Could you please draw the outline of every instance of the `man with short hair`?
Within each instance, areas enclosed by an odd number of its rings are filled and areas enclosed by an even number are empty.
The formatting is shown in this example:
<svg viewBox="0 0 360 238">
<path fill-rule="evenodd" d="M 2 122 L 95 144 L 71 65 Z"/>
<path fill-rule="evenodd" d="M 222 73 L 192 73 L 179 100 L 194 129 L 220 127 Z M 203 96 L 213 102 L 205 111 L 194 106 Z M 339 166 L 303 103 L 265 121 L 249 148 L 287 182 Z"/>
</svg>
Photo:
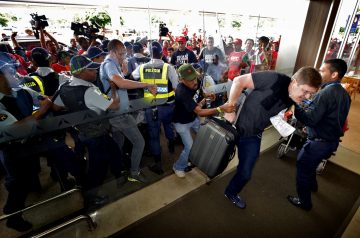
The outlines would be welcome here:
<svg viewBox="0 0 360 238">
<path fill-rule="evenodd" d="M 222 71 L 224 70 L 224 66 L 225 58 L 223 53 L 218 47 L 214 46 L 214 38 L 210 35 L 207 40 L 207 43 L 206 48 L 204 48 L 201 52 L 199 56 L 199 60 L 204 60 L 205 64 L 205 73 L 206 73 L 212 77 L 217 84 L 221 79 Z"/>
<path fill-rule="evenodd" d="M 120 100 L 120 104 L 121 110 L 128 110 L 129 106 L 129 101 L 127 89 L 146 88 L 153 94 L 155 95 L 157 91 L 156 85 L 154 84 L 139 82 L 125 79 L 124 76 L 127 72 L 126 50 L 124 45 L 120 40 L 114 39 L 109 42 L 108 47 L 109 54 L 101 65 L 100 70 L 100 77 L 106 91 L 110 87 L 110 83 L 113 82 L 119 89 L 117 90 Z M 112 124 L 113 136 L 121 149 L 124 143 L 124 135 L 128 138 L 133 145 L 131 156 L 131 168 L 128 180 L 134 182 L 146 182 L 146 180 L 140 172 L 140 164 L 145 144 L 144 139 L 137 126 L 135 119 L 130 114 L 127 113 L 110 119 L 111 126 Z M 111 95 L 110 91 L 109 95 Z"/>
<path fill-rule="evenodd" d="M 223 105 L 217 108 L 203 109 L 205 102 L 203 95 L 199 95 L 200 83 L 198 79 L 200 74 L 197 72 L 191 64 L 184 64 L 179 67 L 178 71 L 180 78 L 180 83 L 177 87 L 175 93 L 175 104 L 173 120 L 175 128 L 181 138 L 184 145 L 184 148 L 179 157 L 173 166 L 173 170 L 179 178 L 184 178 L 188 165 L 188 157 L 193 143 L 193 139 L 191 134 L 191 130 L 198 132 L 200 125 L 199 116 L 203 117 L 215 115 L 222 112 Z M 215 98 L 212 94 L 210 97 Z M 194 98 L 197 98 L 195 102 Z"/>
<path fill-rule="evenodd" d="M 297 170 L 296 177 L 296 187 L 298 196 L 288 196 L 287 198 L 290 203 L 304 210 L 312 210 L 311 192 L 315 192 L 319 189 L 316 179 L 316 169 L 322 160 L 330 158 L 332 154 L 336 151 L 339 144 L 340 139 L 344 134 L 343 128 L 349 112 L 351 101 L 350 97 L 346 91 L 342 86 L 340 82 L 347 71 L 347 65 L 345 61 L 341 59 L 330 59 L 323 63 L 319 71 L 322 77 L 322 83 L 320 91 L 317 93 L 307 109 L 305 110 L 298 106 L 295 107 L 295 117 L 307 127 L 308 139 L 303 146 L 298 155 L 296 165 Z"/>
<path fill-rule="evenodd" d="M 161 154 L 160 135 L 161 123 L 163 124 L 165 135 L 168 140 L 168 144 L 169 152 L 174 153 L 174 129 L 172 124 L 172 120 L 174 107 L 174 90 L 176 89 L 178 82 L 178 77 L 176 71 L 173 66 L 166 63 L 162 60 L 162 47 L 160 43 L 153 41 L 150 46 L 150 51 L 152 58 L 150 62 L 141 65 L 134 71 L 132 75 L 134 79 L 140 79 L 140 82 L 148 82 L 155 83 L 157 86 L 158 92 L 155 98 L 163 98 L 167 98 L 167 102 L 164 104 L 145 109 L 145 116 L 150 139 L 149 143 L 151 152 L 154 157 L 155 163 L 148 168 L 159 175 L 164 173 L 161 162 Z M 144 97 L 154 98 L 152 94 L 146 91 L 144 93 Z"/>
<path fill-rule="evenodd" d="M 232 123 L 235 119 L 235 106 L 243 90 L 248 89 L 253 90 L 247 97 L 243 105 L 237 121 L 235 125 L 239 134 L 236 144 L 237 148 L 239 161 L 236 173 L 231 180 L 225 190 L 225 196 L 238 207 L 242 209 L 246 207 L 246 203 L 238 194 L 250 179 L 256 161 L 259 156 L 262 133 L 266 127 L 270 125 L 270 118 L 276 115 L 284 109 L 288 108 L 295 103 L 300 103 L 305 99 L 310 98 L 317 90 L 321 83 L 321 76 L 317 70 L 311 67 L 303 67 L 296 72 L 291 79 L 286 75 L 272 71 L 266 71 L 242 75 L 234 78 L 228 102 L 224 104 L 223 110 L 228 113 L 224 116 Z"/>
<path fill-rule="evenodd" d="M 186 38 L 182 36 L 176 38 L 176 42 L 178 42 L 179 46 L 177 50 L 175 51 L 171 57 L 171 59 L 170 63 L 176 67 L 177 68 L 178 68 L 183 64 L 187 63 L 189 64 L 193 63 L 197 63 L 198 61 L 194 52 L 186 48 Z"/>
</svg>

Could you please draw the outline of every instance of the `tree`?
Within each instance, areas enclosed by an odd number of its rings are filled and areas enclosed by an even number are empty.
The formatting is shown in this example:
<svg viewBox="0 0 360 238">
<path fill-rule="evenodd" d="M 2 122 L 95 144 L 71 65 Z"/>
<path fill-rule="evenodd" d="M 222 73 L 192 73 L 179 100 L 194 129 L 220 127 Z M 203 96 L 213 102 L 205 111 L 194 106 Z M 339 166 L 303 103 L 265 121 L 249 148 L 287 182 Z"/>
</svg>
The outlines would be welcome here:
<svg viewBox="0 0 360 238">
<path fill-rule="evenodd" d="M 8 22 L 11 21 L 16 21 L 18 20 L 16 16 L 8 14 L 9 13 L 0 13 L 0 26 L 4 27 L 8 26 Z"/>
<path fill-rule="evenodd" d="M 234 20 L 231 22 L 231 26 L 237 30 L 240 30 L 242 23 L 239 21 Z"/>
<path fill-rule="evenodd" d="M 111 18 L 109 14 L 105 11 L 99 12 L 92 11 L 94 12 L 87 12 L 85 18 L 86 21 L 89 21 L 94 24 L 94 23 L 96 24 L 103 29 L 108 25 L 111 24 Z M 120 22 L 121 24 L 121 19 Z"/>
</svg>

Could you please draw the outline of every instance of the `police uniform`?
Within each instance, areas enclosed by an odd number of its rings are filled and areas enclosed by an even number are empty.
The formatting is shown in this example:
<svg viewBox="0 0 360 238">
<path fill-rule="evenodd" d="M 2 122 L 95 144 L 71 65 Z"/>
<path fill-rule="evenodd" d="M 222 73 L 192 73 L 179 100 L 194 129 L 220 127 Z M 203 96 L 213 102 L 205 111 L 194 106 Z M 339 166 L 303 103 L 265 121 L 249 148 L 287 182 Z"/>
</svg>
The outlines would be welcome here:
<svg viewBox="0 0 360 238">
<path fill-rule="evenodd" d="M 121 152 L 116 144 L 109 135 L 109 124 L 108 120 L 101 120 L 99 121 L 82 124 L 76 126 L 80 132 L 79 137 L 82 143 L 87 147 L 89 156 L 85 188 L 88 189 L 95 188 L 101 185 L 107 173 L 108 165 L 111 164 L 111 169 L 116 178 L 122 176 L 123 166 L 121 156 Z M 95 113 L 99 114 L 107 110 L 112 103 L 112 99 L 102 93 L 95 85 L 90 82 L 77 78 L 73 76 L 70 83 L 60 87 L 59 96 L 56 98 L 54 103 L 60 106 L 64 106 L 71 112 L 75 112 L 90 109 Z"/>
<path fill-rule="evenodd" d="M 3 210 L 6 215 L 22 209 L 25 207 L 25 200 L 29 191 L 33 189 L 39 189 L 40 184 L 37 176 L 38 168 L 38 156 L 32 153 L 32 147 L 30 141 L 20 142 L 14 141 L 0 145 L 4 156 L 0 157 L 6 171 L 5 186 L 8 191 L 8 197 Z M 6 95 L 0 92 L 0 129 L 10 125 L 31 115 L 33 111 L 33 106 L 39 106 L 39 102 L 37 98 L 39 94 L 31 90 L 31 89 L 19 87 L 19 88 L 12 89 L 11 95 Z"/>
<path fill-rule="evenodd" d="M 178 76 L 173 66 L 166 63 L 159 59 L 153 59 L 148 63 L 144 64 L 137 68 L 133 73 L 133 78 L 140 78 L 141 82 L 157 85 L 157 93 L 155 98 L 166 98 L 168 99 L 167 103 L 151 108 L 145 109 L 145 117 L 148 124 L 148 128 L 150 140 L 149 143 L 151 152 L 155 158 L 155 163 L 160 163 L 161 159 L 160 132 L 161 122 L 163 125 L 166 137 L 169 141 L 169 144 L 173 142 L 175 136 L 172 121 L 174 106 L 174 90 L 178 83 Z M 154 98 L 154 96 L 146 89 L 144 89 L 144 98 Z"/>
</svg>

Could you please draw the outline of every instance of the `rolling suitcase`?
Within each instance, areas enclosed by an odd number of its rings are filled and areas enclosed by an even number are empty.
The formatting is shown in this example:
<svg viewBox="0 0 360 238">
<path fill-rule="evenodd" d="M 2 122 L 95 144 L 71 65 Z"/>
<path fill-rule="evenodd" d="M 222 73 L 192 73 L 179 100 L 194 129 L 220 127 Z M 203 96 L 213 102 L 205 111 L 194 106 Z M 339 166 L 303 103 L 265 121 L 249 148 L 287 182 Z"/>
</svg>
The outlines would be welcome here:
<svg viewBox="0 0 360 238">
<path fill-rule="evenodd" d="M 206 119 L 204 123 L 200 127 L 193 144 L 189 155 L 189 159 L 193 165 L 194 165 L 203 172 L 211 179 L 222 173 L 224 171 L 228 164 L 235 155 L 237 134 L 236 128 L 230 123 L 223 119 L 219 119 L 215 117 L 211 117 Z M 241 108 L 246 96 L 243 92 L 241 99 L 239 108 L 237 114 L 239 116 Z"/>
</svg>

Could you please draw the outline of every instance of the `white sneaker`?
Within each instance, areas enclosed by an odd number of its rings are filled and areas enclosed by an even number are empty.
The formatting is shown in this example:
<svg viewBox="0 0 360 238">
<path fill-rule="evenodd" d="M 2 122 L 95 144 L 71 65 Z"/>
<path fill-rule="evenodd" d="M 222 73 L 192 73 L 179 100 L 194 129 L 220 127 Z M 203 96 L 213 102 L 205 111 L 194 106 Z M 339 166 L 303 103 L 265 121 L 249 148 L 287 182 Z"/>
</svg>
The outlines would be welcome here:
<svg viewBox="0 0 360 238">
<path fill-rule="evenodd" d="M 172 168 L 175 174 L 180 178 L 184 178 L 185 176 L 185 171 L 177 170 L 173 167 L 174 168 Z"/>
</svg>

